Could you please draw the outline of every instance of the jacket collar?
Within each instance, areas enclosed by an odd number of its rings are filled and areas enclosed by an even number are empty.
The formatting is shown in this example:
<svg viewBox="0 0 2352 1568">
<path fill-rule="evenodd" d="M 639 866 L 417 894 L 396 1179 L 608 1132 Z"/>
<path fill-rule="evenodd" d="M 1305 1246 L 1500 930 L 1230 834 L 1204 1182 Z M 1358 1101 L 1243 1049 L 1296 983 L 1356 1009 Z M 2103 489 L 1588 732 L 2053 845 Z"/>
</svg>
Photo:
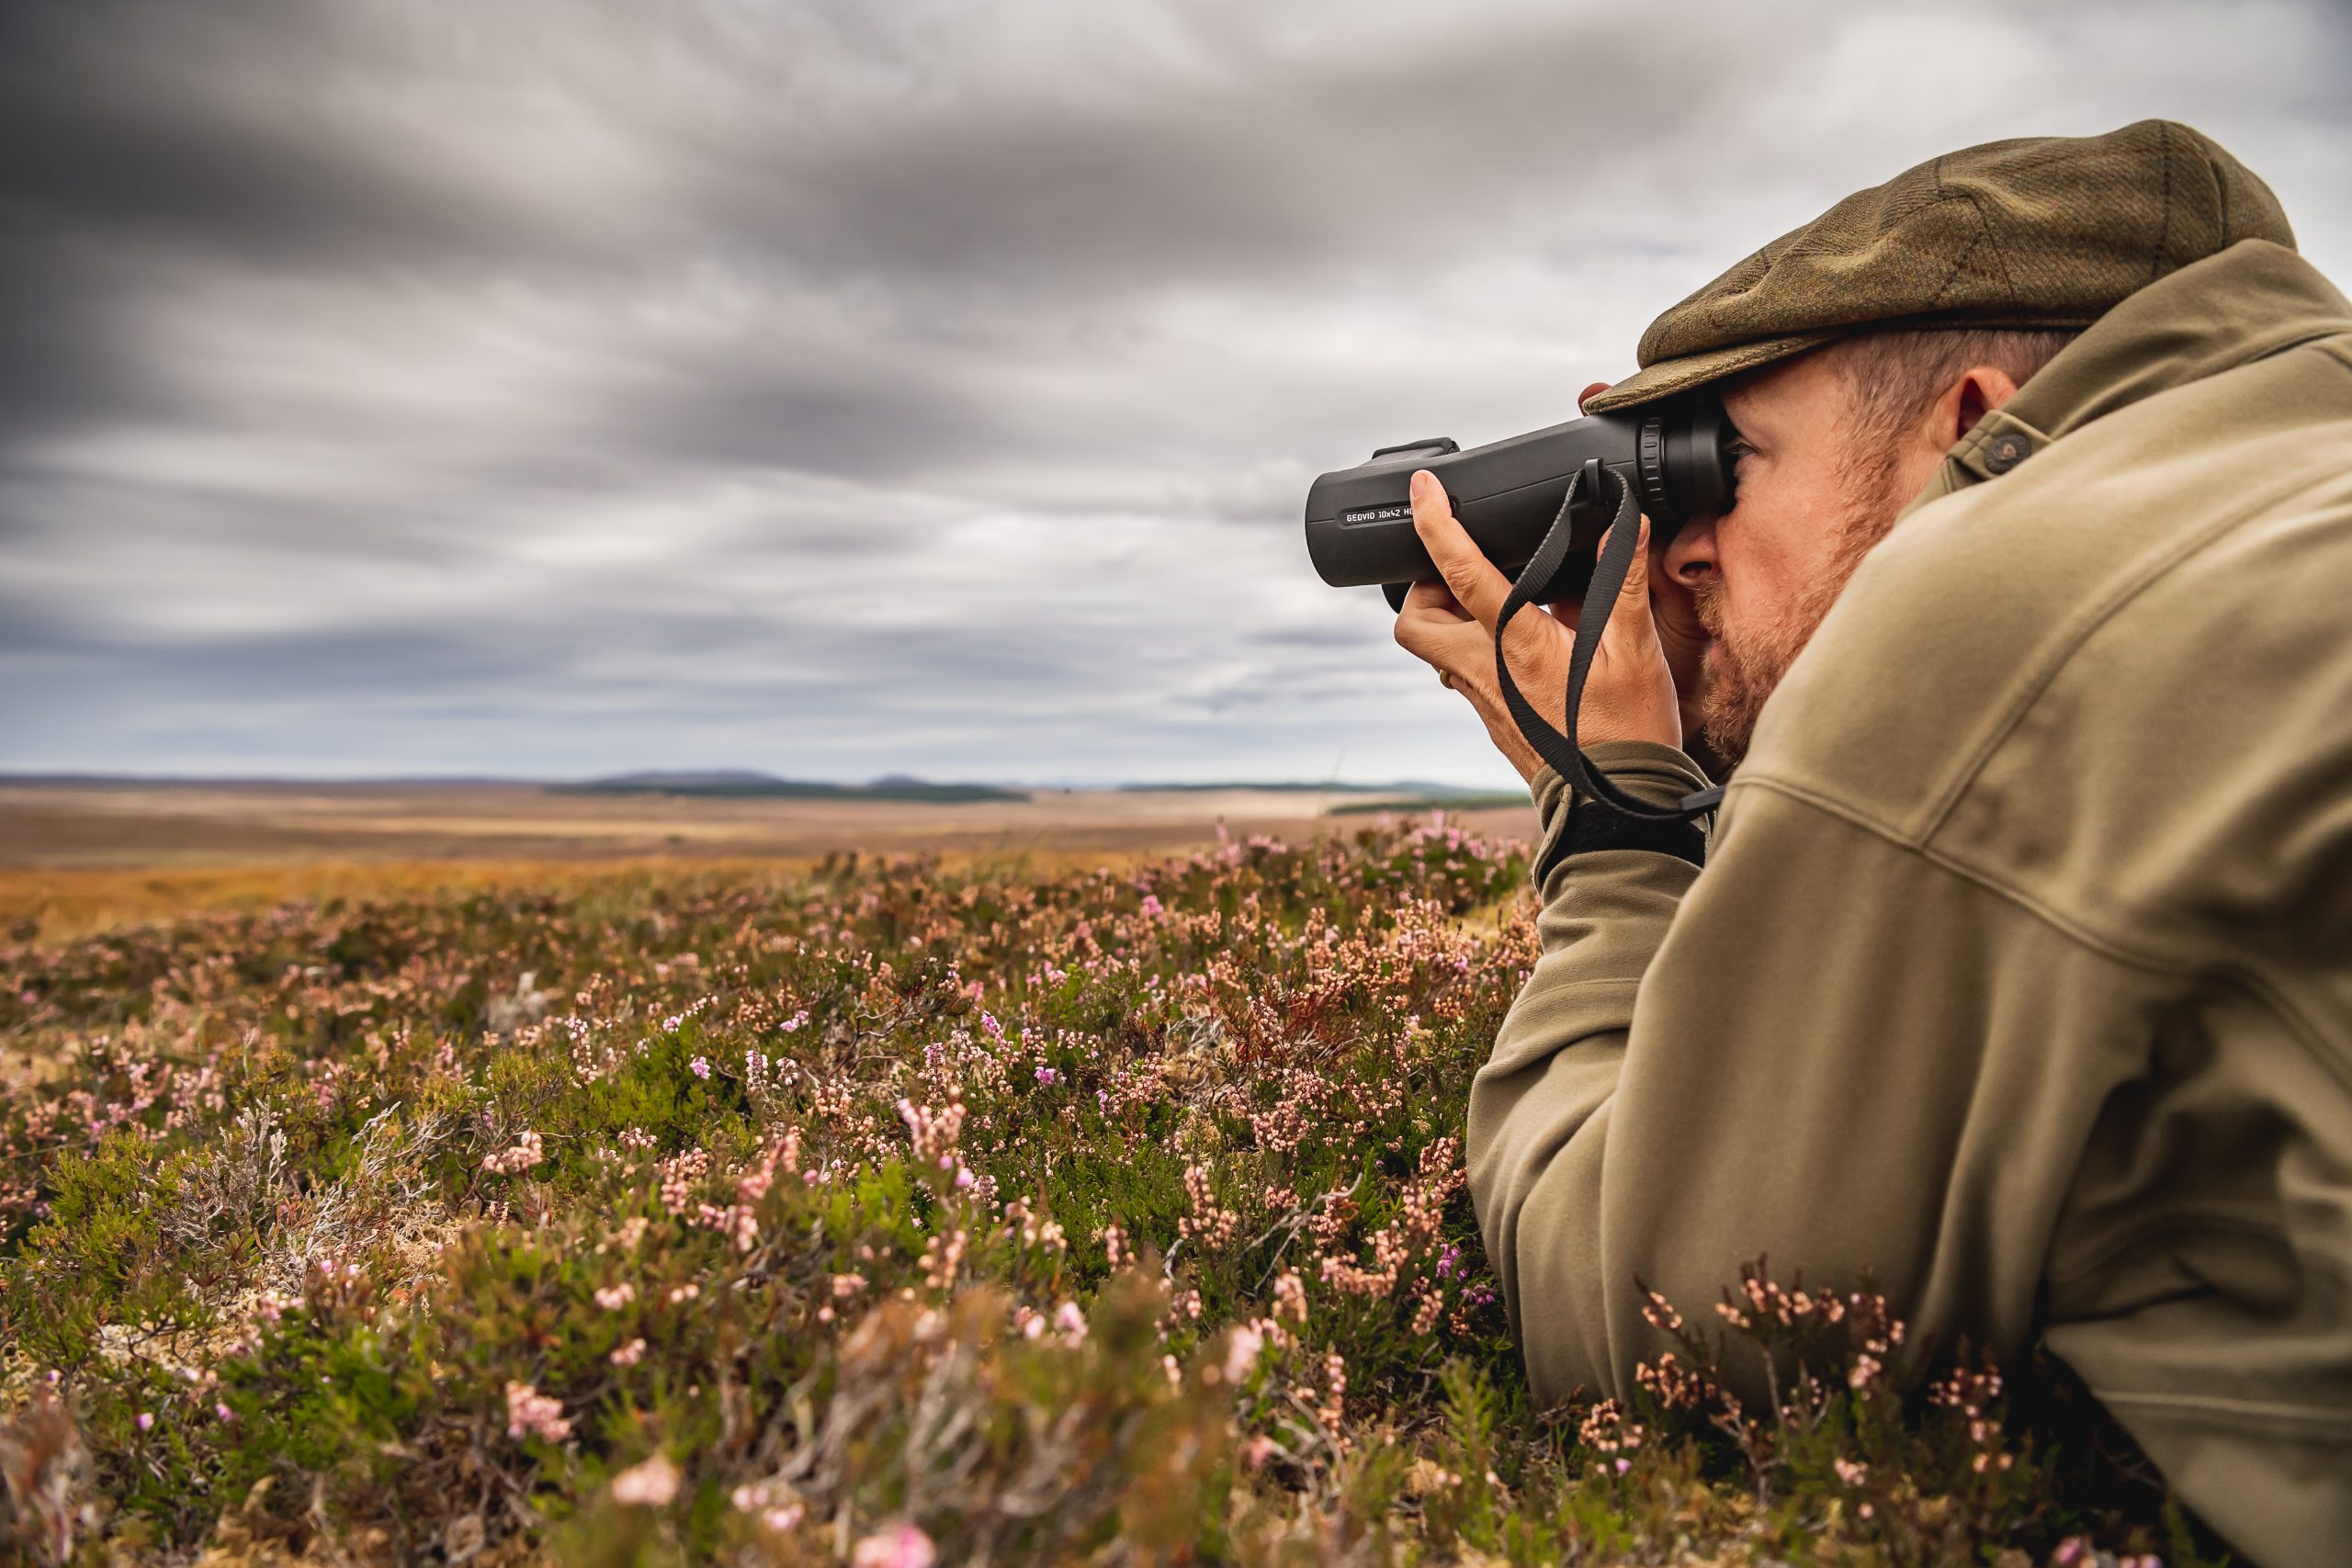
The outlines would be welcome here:
<svg viewBox="0 0 2352 1568">
<path fill-rule="evenodd" d="M 1950 450 L 1941 467 L 1903 513 L 2013 469 L 2054 441 L 2104 415 L 2154 394 L 2188 384 L 2319 338 L 2352 332 L 2352 302 L 2295 252 L 2266 241 L 2247 240 L 2181 269 L 2128 296 L 2058 354 L 2001 408 L 1991 412 Z"/>
</svg>

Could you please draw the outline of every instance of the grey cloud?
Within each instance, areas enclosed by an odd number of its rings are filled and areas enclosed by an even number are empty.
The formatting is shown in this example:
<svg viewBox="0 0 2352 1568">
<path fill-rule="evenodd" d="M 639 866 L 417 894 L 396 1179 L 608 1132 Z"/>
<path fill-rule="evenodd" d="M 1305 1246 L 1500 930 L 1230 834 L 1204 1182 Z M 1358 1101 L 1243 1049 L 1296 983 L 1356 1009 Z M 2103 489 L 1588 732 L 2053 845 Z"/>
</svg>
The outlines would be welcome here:
<svg viewBox="0 0 2352 1568">
<path fill-rule="evenodd" d="M 1016 429 L 984 400 L 939 385 L 939 375 L 908 374 L 910 355 L 885 366 L 817 367 L 794 363 L 779 346 L 677 365 L 662 383 L 608 411 L 605 423 L 615 435 L 647 440 L 679 459 L 764 466 L 861 479 L 901 478 L 963 464 L 1012 445 Z"/>
<path fill-rule="evenodd" d="M 1346 649 L 1357 652 L 1374 640 L 1373 632 L 1365 626 L 1320 626 L 1271 627 L 1244 633 L 1243 641 L 1259 646 Z"/>
<path fill-rule="evenodd" d="M 1006 779 L 1289 775 L 1509 777 L 1462 706 L 1393 648 L 1378 596 L 1322 590 L 1302 558 L 1296 505 L 1313 473 L 1432 430 L 1477 442 L 1562 417 L 1583 382 L 1622 372 L 1647 316 L 1755 245 L 1920 156 L 1998 134 L 2096 130 L 2150 113 L 2198 120 L 2274 180 L 2322 267 L 2352 264 L 2352 113 L 2341 94 L 2352 34 L 2328 0 L 2064 6 L 1699 6 L 1663 18 L 1596 4 L 1368 2 L 1319 13 L 1177 0 L 1113 6 L 860 0 L 527 0 L 490 7 L 441 0 L 19 0 L 0 9 L 0 767 L 581 773 L 666 761 L 861 777 L 893 769 Z"/>
<path fill-rule="evenodd" d="M 530 59 L 480 60 L 482 34 L 458 7 L 398 7 L 357 0 L 315 6 L 274 0 L 226 0 L 195 8 L 159 0 L 14 0 L 0 22 L 0 192 L 17 222 L 55 223 L 130 243 L 185 247 L 238 265 L 371 272 L 605 259 L 592 237 L 620 228 L 538 196 L 499 137 L 512 123 L 499 101 L 535 88 Z M 528 48 L 530 16 L 516 6 L 502 50 Z M 560 6 L 537 19 L 560 21 Z"/>
<path fill-rule="evenodd" d="M 1662 107 L 1634 73 L 1591 70 L 1590 62 L 1637 57 L 1651 35 L 1636 18 L 1585 13 L 1440 37 L 1407 55 L 1336 47 L 1327 53 L 1251 57 L 1241 37 L 1215 70 L 1074 79 L 1046 61 L 994 105 L 949 101 L 877 121 L 843 143 L 805 152 L 797 142 L 720 171 L 707 199 L 722 212 L 750 215 L 775 249 L 843 276 L 865 276 L 878 266 L 914 271 L 951 295 L 1030 292 L 1041 269 L 1059 286 L 1132 290 L 1139 280 L 1267 281 L 1267 271 L 1333 259 L 1386 270 L 1463 244 L 1465 224 L 1506 221 L 1521 206 L 1585 203 L 1600 217 L 1602 194 L 1623 183 L 1633 132 L 1626 117 Z M 1730 39 L 1699 38 L 1679 62 L 1702 81 L 1729 65 Z M 1695 118 L 1687 97 L 1667 102 L 1668 118 Z M 1584 143 L 1578 167 L 1545 152 Z"/>
</svg>

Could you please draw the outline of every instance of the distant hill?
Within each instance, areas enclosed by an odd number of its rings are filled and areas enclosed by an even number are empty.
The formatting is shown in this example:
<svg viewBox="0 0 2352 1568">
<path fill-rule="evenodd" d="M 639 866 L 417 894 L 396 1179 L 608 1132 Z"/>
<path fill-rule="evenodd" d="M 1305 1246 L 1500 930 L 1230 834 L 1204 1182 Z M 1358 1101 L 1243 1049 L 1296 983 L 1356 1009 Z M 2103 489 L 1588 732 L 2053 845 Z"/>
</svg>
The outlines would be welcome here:
<svg viewBox="0 0 2352 1568">
<path fill-rule="evenodd" d="M 735 769 L 706 770 L 644 770 L 612 775 L 585 783 L 584 788 L 616 790 L 651 789 L 696 791 L 786 783 L 771 774 L 753 770 Z"/>
<path fill-rule="evenodd" d="M 1027 800 L 1028 793 L 978 784 L 938 784 L 896 773 L 862 784 L 783 779 L 756 771 L 727 769 L 695 771 L 648 770 L 549 787 L 566 793 L 845 800 L 849 799 L 944 804 Z"/>
</svg>

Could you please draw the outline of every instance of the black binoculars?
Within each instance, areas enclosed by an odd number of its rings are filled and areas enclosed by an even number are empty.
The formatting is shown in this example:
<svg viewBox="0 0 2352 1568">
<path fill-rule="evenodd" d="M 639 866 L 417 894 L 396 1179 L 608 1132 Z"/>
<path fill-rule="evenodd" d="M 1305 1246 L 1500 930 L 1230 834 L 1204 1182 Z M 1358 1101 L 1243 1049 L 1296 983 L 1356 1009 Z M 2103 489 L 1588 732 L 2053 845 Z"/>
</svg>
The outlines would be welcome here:
<svg viewBox="0 0 2352 1568">
<path fill-rule="evenodd" d="M 1334 586 L 1383 585 L 1392 608 L 1400 608 L 1409 584 L 1440 577 L 1413 527 L 1408 488 L 1412 472 L 1428 468 L 1445 488 L 1454 515 L 1489 560 L 1514 579 L 1534 556 L 1560 513 L 1573 479 L 1589 461 L 1597 460 L 1632 491 L 1658 543 L 1668 539 L 1690 517 L 1728 511 L 1735 491 L 1734 431 L 1715 399 L 1700 397 L 1623 412 L 1585 417 L 1464 451 L 1445 437 L 1383 447 L 1359 467 L 1322 474 L 1309 490 L 1305 528 L 1310 557 L 1322 580 Z M 1597 541 L 1609 522 L 1609 511 L 1590 490 L 1571 522 L 1574 531 L 1565 560 L 1546 584 L 1531 585 L 1530 603 L 1581 599 L 1592 574 Z"/>
</svg>

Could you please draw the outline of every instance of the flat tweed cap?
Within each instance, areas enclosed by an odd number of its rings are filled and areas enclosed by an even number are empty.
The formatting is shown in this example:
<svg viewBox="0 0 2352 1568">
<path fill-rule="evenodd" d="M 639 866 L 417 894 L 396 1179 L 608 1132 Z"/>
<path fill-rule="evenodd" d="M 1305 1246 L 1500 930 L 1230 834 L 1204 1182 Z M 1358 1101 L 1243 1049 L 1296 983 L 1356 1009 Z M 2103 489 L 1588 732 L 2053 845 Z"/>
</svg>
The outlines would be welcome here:
<svg viewBox="0 0 2352 1568">
<path fill-rule="evenodd" d="M 1589 413 L 1647 403 L 1775 362 L 1862 330 L 1908 327 L 2080 329 L 2154 279 L 2251 238 L 2295 245 L 2281 206 L 2265 183 L 2209 138 L 2179 123 L 2150 118 L 2094 138 L 2028 138 L 1989 143 L 1941 156 L 1843 200 L 1815 221 L 1774 241 L 1659 316 L 1639 341 L 1639 372 L 1585 402 Z"/>
</svg>

